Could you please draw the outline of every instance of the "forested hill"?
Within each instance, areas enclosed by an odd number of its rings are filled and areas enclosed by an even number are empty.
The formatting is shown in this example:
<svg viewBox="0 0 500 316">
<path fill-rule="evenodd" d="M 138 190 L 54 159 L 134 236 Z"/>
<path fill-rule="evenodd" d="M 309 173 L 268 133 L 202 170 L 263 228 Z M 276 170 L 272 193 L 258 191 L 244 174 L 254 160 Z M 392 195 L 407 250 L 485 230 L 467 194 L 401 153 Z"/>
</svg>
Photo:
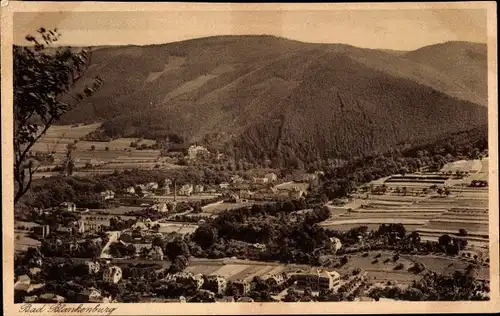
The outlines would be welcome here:
<svg viewBox="0 0 500 316">
<path fill-rule="evenodd" d="M 339 157 L 357 155 L 379 150 L 384 151 L 397 143 L 419 138 L 426 138 L 472 128 L 487 121 L 487 88 L 486 45 L 463 42 L 453 42 L 430 46 L 411 52 L 394 52 L 379 50 L 363 49 L 341 44 L 310 44 L 269 36 L 220 36 L 160 45 L 113 47 L 95 49 L 88 77 L 98 74 L 105 80 L 103 88 L 78 109 L 66 115 L 63 122 L 104 121 L 103 132 L 111 136 L 137 136 L 159 138 L 176 133 L 191 142 L 207 141 L 213 146 L 252 159 L 284 157 L 289 162 L 327 157 Z"/>
</svg>

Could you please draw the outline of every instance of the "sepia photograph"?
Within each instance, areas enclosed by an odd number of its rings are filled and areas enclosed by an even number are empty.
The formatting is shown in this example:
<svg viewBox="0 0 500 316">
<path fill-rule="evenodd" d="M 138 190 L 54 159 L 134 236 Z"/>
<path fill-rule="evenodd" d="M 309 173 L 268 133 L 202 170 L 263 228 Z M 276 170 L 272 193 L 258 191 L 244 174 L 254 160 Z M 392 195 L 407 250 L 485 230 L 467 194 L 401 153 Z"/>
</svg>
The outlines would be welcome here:
<svg viewBox="0 0 500 316">
<path fill-rule="evenodd" d="M 10 1 L 2 10 L 2 194 L 4 305 L 17 315 L 92 314 L 100 315 L 297 313 L 437 311 L 492 311 L 498 308 L 498 128 L 496 4 L 492 2 L 369 4 L 48 3 Z"/>
</svg>

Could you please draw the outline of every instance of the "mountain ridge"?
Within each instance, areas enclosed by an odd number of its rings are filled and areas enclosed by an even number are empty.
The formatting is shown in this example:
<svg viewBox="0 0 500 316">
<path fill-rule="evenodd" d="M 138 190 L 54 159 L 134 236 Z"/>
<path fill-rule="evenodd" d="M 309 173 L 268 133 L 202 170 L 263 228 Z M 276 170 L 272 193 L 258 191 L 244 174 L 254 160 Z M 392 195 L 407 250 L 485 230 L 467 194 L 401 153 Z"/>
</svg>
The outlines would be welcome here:
<svg viewBox="0 0 500 316">
<path fill-rule="evenodd" d="M 487 106 L 486 45 L 466 42 L 454 42 L 428 46 L 418 50 L 397 53 L 371 49 L 365 49 L 343 44 L 311 44 L 269 36 L 221 36 L 165 44 L 104 48 L 95 50 L 88 77 L 98 74 L 106 81 L 104 87 L 78 109 L 66 115 L 63 122 L 104 120 L 102 132 L 110 136 L 135 136 L 163 138 L 171 134 L 180 135 L 189 141 L 204 142 L 221 149 L 242 146 L 246 156 L 257 156 L 262 159 L 281 154 L 281 148 L 297 149 L 299 156 L 318 156 L 360 154 L 372 150 L 385 149 L 396 143 L 410 139 L 466 129 L 487 121 Z M 337 131 L 330 125 L 322 128 L 320 119 L 337 124 Z M 275 122 L 281 122 L 282 128 L 277 130 Z M 399 125 L 396 119 L 406 123 Z M 257 148 L 265 153 L 259 155 Z M 459 66 L 470 61 L 470 65 Z"/>
</svg>

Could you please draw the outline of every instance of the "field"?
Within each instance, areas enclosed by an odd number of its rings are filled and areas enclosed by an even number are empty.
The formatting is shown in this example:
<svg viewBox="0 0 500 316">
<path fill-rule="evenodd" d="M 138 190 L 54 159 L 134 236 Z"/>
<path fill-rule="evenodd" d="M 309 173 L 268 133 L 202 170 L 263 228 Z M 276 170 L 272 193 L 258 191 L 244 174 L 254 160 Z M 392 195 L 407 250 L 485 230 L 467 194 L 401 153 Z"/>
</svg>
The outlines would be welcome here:
<svg viewBox="0 0 500 316">
<path fill-rule="evenodd" d="M 186 270 L 196 274 L 199 273 L 206 275 L 215 275 L 222 276 L 231 281 L 240 280 L 251 280 L 256 276 L 265 277 L 265 276 L 283 272 L 291 273 L 310 269 L 310 267 L 305 265 L 298 265 L 292 264 L 288 265 L 276 263 L 226 259 L 222 260 L 209 260 L 197 259 L 194 263 L 189 266 Z"/>
<path fill-rule="evenodd" d="M 393 259 L 394 252 L 382 251 L 371 251 L 367 257 L 363 257 L 363 253 L 356 254 L 348 256 L 349 260 L 347 264 L 338 269 L 339 274 L 346 274 L 357 268 L 368 272 L 368 278 L 374 280 L 396 281 L 399 283 L 409 283 L 414 280 L 417 280 L 422 277 L 409 272 L 408 269 L 416 262 L 422 263 L 426 268 L 441 274 L 451 274 L 457 270 L 463 271 L 470 263 L 455 258 L 443 256 L 425 256 L 401 255 L 397 262 L 390 261 L 383 263 L 388 259 Z M 483 279 L 489 279 L 489 267 L 479 266 L 477 273 L 477 277 Z M 403 269 L 397 270 L 393 269 L 400 263 L 404 265 Z M 382 254 L 379 258 L 374 258 L 378 253 Z M 374 263 L 375 259 L 379 261 Z"/>
<path fill-rule="evenodd" d="M 166 223 L 159 223 L 160 227 L 158 231 L 158 232 L 167 234 L 170 233 L 175 233 L 183 235 L 187 234 L 194 233 L 198 227 L 198 225 L 182 223 L 176 223 L 168 222 Z"/>
<path fill-rule="evenodd" d="M 348 255 L 348 263 L 336 270 L 342 275 L 340 276 L 352 274 L 353 269 L 359 268 L 367 273 L 367 277 L 373 281 L 389 281 L 407 284 L 413 281 L 421 278 L 421 276 L 408 271 L 415 261 L 421 263 L 428 269 L 438 273 L 450 275 L 457 270 L 463 271 L 469 264 L 467 261 L 456 258 L 444 256 L 427 256 L 401 255 L 397 262 L 391 261 L 395 253 L 387 251 L 374 251 L 368 252 L 368 256 L 364 257 L 362 253 Z M 264 276 L 282 272 L 290 273 L 314 271 L 313 267 L 305 265 L 293 264 L 284 264 L 269 262 L 263 262 L 234 259 L 195 259 L 192 263 L 186 270 L 196 274 L 215 275 L 222 276 L 232 281 L 244 279 L 249 280 L 256 276 L 264 277 Z M 481 279 L 489 279 L 489 267 L 483 265 L 478 267 L 476 272 L 476 276 Z M 396 265 L 403 263 L 404 269 L 395 270 Z M 381 253 L 377 263 L 373 263 L 375 255 Z"/>
<path fill-rule="evenodd" d="M 407 230 L 417 230 L 424 240 L 436 240 L 441 234 L 449 234 L 456 235 L 460 229 L 465 229 L 468 233 L 471 246 L 487 247 L 488 241 L 488 188 L 474 188 L 466 186 L 474 179 L 488 179 L 488 157 L 481 160 L 467 161 L 460 161 L 445 165 L 440 173 L 430 173 L 388 177 L 380 181 L 371 183 L 380 185 L 385 184 L 388 191 L 380 195 L 365 193 L 353 194 L 349 201 L 343 206 L 328 205 L 332 214 L 330 218 L 321 224 L 325 228 L 343 231 L 365 224 L 370 229 L 377 229 L 380 224 L 397 223 L 403 223 Z M 467 177 L 450 181 L 448 176 L 443 176 L 443 172 L 453 172 L 460 171 L 470 173 Z M 450 195 L 440 194 L 430 188 L 435 185 L 447 187 Z M 400 191 L 405 187 L 406 193 Z"/>
<path fill-rule="evenodd" d="M 153 149 L 138 149 L 130 147 L 131 143 L 136 143 L 139 148 L 143 145 L 152 146 L 157 142 L 153 140 L 134 138 L 121 138 L 106 142 L 98 142 L 82 140 L 86 135 L 98 129 L 100 126 L 100 123 L 85 125 L 64 125 L 52 126 L 42 138 L 33 147 L 31 153 L 48 153 L 52 154 L 54 158 L 54 162 L 49 165 L 43 165 L 35 175 L 35 178 L 48 177 L 59 174 L 51 171 L 54 167 L 60 166 L 65 160 L 67 151 L 67 145 L 73 145 L 72 155 L 76 168 L 82 168 L 90 164 L 93 168 L 77 171 L 79 175 L 83 176 L 95 173 L 110 173 L 117 169 L 129 169 L 133 168 L 146 169 L 164 169 L 183 168 L 169 162 L 167 158 L 160 157 L 160 150 Z"/>
</svg>

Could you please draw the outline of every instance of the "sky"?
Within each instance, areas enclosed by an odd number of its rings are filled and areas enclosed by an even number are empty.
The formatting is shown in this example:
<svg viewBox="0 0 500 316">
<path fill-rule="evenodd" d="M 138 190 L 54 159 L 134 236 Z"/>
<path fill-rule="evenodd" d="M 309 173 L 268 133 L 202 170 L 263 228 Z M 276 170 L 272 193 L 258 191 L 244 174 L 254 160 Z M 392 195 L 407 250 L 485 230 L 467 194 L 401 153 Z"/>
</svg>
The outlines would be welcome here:
<svg viewBox="0 0 500 316">
<path fill-rule="evenodd" d="M 437 10 L 425 9 L 372 10 L 264 11 L 223 11 L 117 12 L 18 12 L 14 14 L 14 44 L 25 44 L 24 37 L 28 34 L 34 34 L 36 29 L 43 27 L 50 29 L 57 27 L 61 31 L 60 45 L 82 46 L 135 44 L 135 45 L 158 44 L 216 35 L 235 35 L 258 34 L 273 35 L 310 43 L 342 43 L 360 47 L 399 50 L 412 50 L 425 46 L 448 41 L 466 41 L 487 43 L 486 9 L 443 9 Z"/>
</svg>

